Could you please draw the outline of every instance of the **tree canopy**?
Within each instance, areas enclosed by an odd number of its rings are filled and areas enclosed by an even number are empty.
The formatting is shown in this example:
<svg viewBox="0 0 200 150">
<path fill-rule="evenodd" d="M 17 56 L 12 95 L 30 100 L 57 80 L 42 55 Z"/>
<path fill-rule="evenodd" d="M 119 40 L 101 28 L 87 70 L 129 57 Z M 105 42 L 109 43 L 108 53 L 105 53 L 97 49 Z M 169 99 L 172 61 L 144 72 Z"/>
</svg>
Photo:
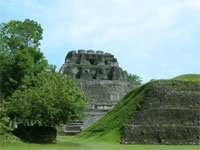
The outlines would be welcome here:
<svg viewBox="0 0 200 150">
<path fill-rule="evenodd" d="M 72 79 L 64 77 L 57 73 L 47 72 L 43 72 L 35 76 L 28 80 L 24 80 L 22 85 L 12 95 L 9 99 L 9 101 L 6 105 L 6 110 L 9 117 L 13 119 L 16 118 L 18 123 L 21 123 L 27 125 L 32 125 L 37 124 L 45 126 L 53 126 L 61 124 L 73 120 L 78 120 L 82 119 L 84 109 L 87 105 L 86 106 L 87 99 L 84 95 L 82 91 L 79 90 L 76 84 Z"/>
<path fill-rule="evenodd" d="M 48 69 L 53 67 L 49 65 L 43 54 L 39 49 L 40 41 L 42 38 L 42 29 L 40 25 L 36 22 L 32 20 L 27 19 L 23 22 L 13 20 L 7 23 L 1 23 L 0 26 L 0 85 L 4 88 L 0 88 L 0 96 L 5 97 L 10 96 L 17 88 L 21 84 L 24 77 L 29 77 L 32 75 L 36 75 L 41 72 Z"/>
<path fill-rule="evenodd" d="M 3 45 L 4 49 L 12 51 L 13 53 L 17 50 L 21 50 L 25 48 L 25 47 L 38 48 L 40 44 L 40 42 L 39 42 L 42 38 L 42 33 L 43 31 L 41 26 L 36 22 L 32 20 L 26 19 L 24 22 L 12 20 L 10 22 L 6 23 L 1 23 L 0 27 L 1 31 L 1 38 L 3 41 Z"/>
<path fill-rule="evenodd" d="M 0 26 L 0 84 L 1 88 L 0 89 L 1 111 L 4 116 L 8 116 L 11 120 L 16 119 L 17 123 L 21 123 L 25 125 L 32 125 L 37 124 L 45 126 L 54 126 L 72 120 L 78 120 L 82 118 L 84 109 L 87 105 L 86 104 L 87 99 L 83 93 L 78 88 L 75 82 L 71 79 L 65 77 L 55 72 L 55 66 L 49 65 L 43 54 L 40 50 L 40 41 L 42 38 L 42 28 L 38 23 L 32 20 L 27 19 L 24 21 L 11 21 L 7 23 L 1 23 Z"/>
</svg>

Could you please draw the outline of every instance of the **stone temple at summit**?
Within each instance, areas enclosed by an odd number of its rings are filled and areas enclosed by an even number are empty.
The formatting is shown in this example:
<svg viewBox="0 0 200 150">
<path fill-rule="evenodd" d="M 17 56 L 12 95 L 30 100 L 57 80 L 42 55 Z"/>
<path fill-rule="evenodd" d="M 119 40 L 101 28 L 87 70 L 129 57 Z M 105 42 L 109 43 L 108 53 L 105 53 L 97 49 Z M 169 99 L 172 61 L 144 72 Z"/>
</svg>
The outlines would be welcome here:
<svg viewBox="0 0 200 150">
<path fill-rule="evenodd" d="M 83 124 L 82 129 L 83 130 L 91 124 L 95 122 L 105 115 L 124 95 L 133 88 L 138 85 L 130 80 L 126 75 L 123 70 L 119 67 L 117 59 L 110 53 L 104 53 L 103 51 L 99 51 L 87 50 L 89 51 L 81 50 L 77 51 L 70 51 L 67 55 L 64 63 L 59 72 L 64 75 L 69 77 L 73 77 L 78 84 L 79 88 L 83 91 L 88 98 L 88 108 L 86 111 L 86 115 L 83 120 Z"/>
</svg>

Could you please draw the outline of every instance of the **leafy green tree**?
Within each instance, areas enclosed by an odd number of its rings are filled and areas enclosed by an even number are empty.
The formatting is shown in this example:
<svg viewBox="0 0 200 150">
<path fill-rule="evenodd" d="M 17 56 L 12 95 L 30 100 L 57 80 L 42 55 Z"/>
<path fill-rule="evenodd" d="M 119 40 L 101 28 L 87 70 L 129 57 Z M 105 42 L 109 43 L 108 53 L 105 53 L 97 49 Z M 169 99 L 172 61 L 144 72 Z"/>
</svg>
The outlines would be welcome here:
<svg viewBox="0 0 200 150">
<path fill-rule="evenodd" d="M 142 82 L 142 78 L 137 75 L 129 73 L 125 70 L 124 72 L 129 79 L 140 85 Z"/>
<path fill-rule="evenodd" d="M 31 125 L 38 124 L 44 126 L 49 126 L 53 127 L 73 120 L 79 120 L 82 118 L 84 109 L 87 105 L 86 106 L 87 99 L 84 95 L 82 91 L 79 90 L 76 84 L 72 79 L 64 77 L 58 73 L 48 72 L 43 72 L 27 80 L 23 80 L 23 84 L 13 93 L 8 102 L 6 102 L 6 111 L 8 115 L 11 119 L 16 119 L 18 123 L 21 123 L 25 125 Z"/>
<path fill-rule="evenodd" d="M 39 42 L 42 38 L 42 33 L 43 31 L 40 25 L 36 22 L 32 20 L 26 19 L 24 22 L 18 21 L 13 20 L 7 23 L 1 23 L 1 34 L 4 48 L 14 53 L 15 53 L 16 50 L 21 50 L 25 48 L 25 47 L 38 48 L 40 44 L 40 42 Z"/>
<path fill-rule="evenodd" d="M 55 67 L 48 65 L 47 61 L 44 57 L 43 53 L 41 53 L 39 48 L 40 44 L 40 40 L 42 39 L 42 29 L 40 25 L 36 22 L 32 20 L 27 19 L 23 22 L 19 21 L 11 21 L 7 23 L 1 23 L 0 26 L 0 84 L 1 88 L 0 89 L 0 93 L 1 97 L 5 97 L 9 96 L 21 85 L 22 81 L 25 77 L 30 77 L 48 69 L 49 68 L 55 71 Z"/>
</svg>

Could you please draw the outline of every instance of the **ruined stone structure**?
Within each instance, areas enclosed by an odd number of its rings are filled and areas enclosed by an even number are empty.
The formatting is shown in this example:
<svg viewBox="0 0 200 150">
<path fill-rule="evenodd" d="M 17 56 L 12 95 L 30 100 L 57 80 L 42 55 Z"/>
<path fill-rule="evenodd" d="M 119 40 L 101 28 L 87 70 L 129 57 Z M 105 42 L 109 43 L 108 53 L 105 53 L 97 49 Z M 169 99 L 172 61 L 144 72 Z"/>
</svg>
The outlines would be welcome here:
<svg viewBox="0 0 200 150">
<path fill-rule="evenodd" d="M 77 122 L 75 121 L 71 123 L 67 123 L 67 124 L 63 126 L 63 130 L 58 134 L 60 135 L 75 135 L 81 132 L 81 128 L 83 124 L 81 121 Z"/>
<path fill-rule="evenodd" d="M 127 144 L 200 144 L 200 82 L 174 81 L 164 81 L 157 81 L 151 86 L 147 90 L 141 104 L 138 108 L 138 111 L 133 113 L 129 121 L 124 133 L 122 137 L 122 143 Z"/>
<path fill-rule="evenodd" d="M 91 50 L 86 51 L 84 50 L 78 50 L 78 52 L 74 51 L 70 51 L 67 55 L 64 63 L 60 70 L 60 73 L 70 77 L 73 77 L 77 82 L 81 90 L 85 93 L 88 98 L 88 108 L 86 111 L 87 116 L 83 120 L 83 125 L 82 129 L 84 129 L 94 122 L 98 120 L 107 113 L 107 111 L 111 109 L 129 90 L 130 90 L 137 85 L 130 80 L 129 80 L 123 71 L 118 65 L 118 61 L 112 54 L 106 53 L 102 51 L 97 51 L 95 52 Z"/>
</svg>

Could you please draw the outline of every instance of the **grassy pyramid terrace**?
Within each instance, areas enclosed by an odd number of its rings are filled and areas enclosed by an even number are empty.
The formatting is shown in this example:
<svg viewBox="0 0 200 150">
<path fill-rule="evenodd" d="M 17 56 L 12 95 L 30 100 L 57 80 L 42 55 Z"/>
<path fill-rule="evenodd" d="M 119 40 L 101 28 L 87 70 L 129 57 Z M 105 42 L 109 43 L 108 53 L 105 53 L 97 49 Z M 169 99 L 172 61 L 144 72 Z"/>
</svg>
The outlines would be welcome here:
<svg viewBox="0 0 200 150">
<path fill-rule="evenodd" d="M 97 122 L 92 125 L 83 132 L 77 136 L 80 137 L 87 138 L 91 140 L 108 141 L 115 143 L 120 143 L 122 140 L 122 138 L 129 121 L 131 118 L 134 112 L 137 112 L 141 104 L 148 94 L 149 93 L 150 93 L 152 89 L 159 89 L 161 84 L 167 89 L 179 92 L 184 90 L 191 89 L 191 92 L 195 87 L 194 93 L 199 91 L 200 78 L 200 74 L 187 74 L 189 75 L 184 75 L 176 77 L 171 80 L 160 80 L 152 81 L 148 83 L 136 88 L 132 90 L 123 98 L 117 103 L 113 109 L 108 112 L 104 117 Z M 198 96 L 197 97 L 194 103 L 199 107 L 199 103 Z"/>
<path fill-rule="evenodd" d="M 174 78 L 171 79 L 173 80 L 178 80 L 191 81 L 200 81 L 200 74 L 184 74 L 186 75 L 181 75 Z"/>
</svg>

